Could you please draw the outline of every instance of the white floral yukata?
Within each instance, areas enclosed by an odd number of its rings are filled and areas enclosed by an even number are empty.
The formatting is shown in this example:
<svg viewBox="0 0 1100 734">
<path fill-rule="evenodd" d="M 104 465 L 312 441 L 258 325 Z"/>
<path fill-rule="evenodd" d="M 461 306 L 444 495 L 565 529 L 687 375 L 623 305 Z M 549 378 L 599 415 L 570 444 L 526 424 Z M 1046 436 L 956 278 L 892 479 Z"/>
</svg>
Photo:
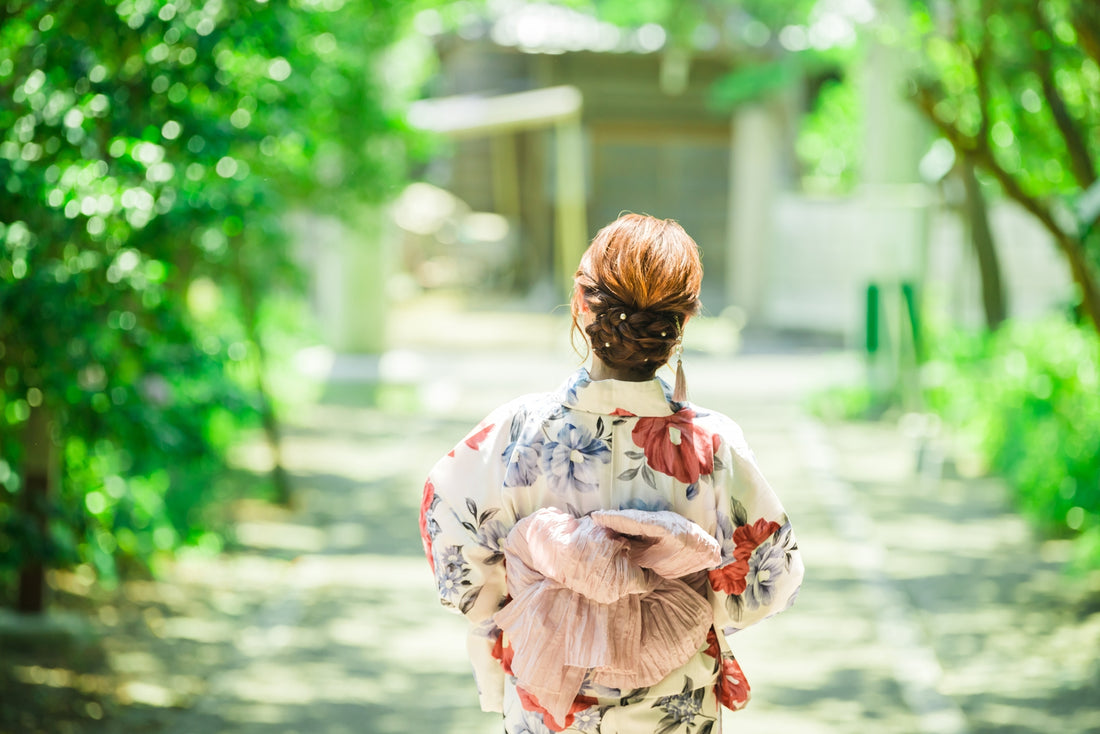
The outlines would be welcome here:
<svg viewBox="0 0 1100 734">
<path fill-rule="evenodd" d="M 557 392 L 523 396 L 495 410 L 431 470 L 424 489 L 420 518 L 421 535 L 443 604 L 462 612 L 470 621 L 468 644 L 482 709 L 503 713 L 506 734 L 564 731 L 592 734 L 714 734 L 721 730 L 719 704 L 736 711 L 747 703 L 750 689 L 728 645 L 727 637 L 792 605 L 803 577 L 803 564 L 786 513 L 761 473 L 739 427 L 730 418 L 692 404 L 672 401 L 669 386 L 658 378 L 648 381 L 592 380 L 583 367 L 571 376 Z M 654 686 L 631 690 L 605 688 L 586 680 L 565 721 L 557 721 L 517 684 L 511 669 L 513 653 L 492 616 L 508 602 L 503 544 L 515 523 L 543 508 L 555 508 L 579 518 L 598 510 L 672 511 L 697 524 L 720 544 L 721 563 L 689 583 L 708 599 L 714 622 L 705 646 Z"/>
</svg>

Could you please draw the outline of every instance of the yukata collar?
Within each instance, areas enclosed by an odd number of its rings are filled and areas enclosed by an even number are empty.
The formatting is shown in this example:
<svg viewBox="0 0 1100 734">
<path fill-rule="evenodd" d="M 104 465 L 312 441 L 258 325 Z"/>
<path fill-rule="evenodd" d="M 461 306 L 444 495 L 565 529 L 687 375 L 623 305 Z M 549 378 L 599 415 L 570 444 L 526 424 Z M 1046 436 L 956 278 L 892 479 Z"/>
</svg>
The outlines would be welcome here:
<svg viewBox="0 0 1100 734">
<path fill-rule="evenodd" d="M 587 369 L 582 367 L 571 376 L 562 387 L 562 402 L 566 407 L 586 412 L 607 415 L 630 415 L 643 417 L 668 416 L 681 409 L 683 404 L 671 400 L 672 389 L 659 377 L 640 382 L 609 379 L 596 381 L 592 379 Z"/>
</svg>

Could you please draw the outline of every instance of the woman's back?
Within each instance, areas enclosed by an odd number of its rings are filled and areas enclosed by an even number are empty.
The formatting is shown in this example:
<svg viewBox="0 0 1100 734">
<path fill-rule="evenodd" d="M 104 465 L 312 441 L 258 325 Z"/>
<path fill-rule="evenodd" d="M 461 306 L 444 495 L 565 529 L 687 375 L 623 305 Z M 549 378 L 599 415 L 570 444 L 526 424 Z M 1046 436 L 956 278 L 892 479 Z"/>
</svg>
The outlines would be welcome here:
<svg viewBox="0 0 1100 734">
<path fill-rule="evenodd" d="M 587 263 L 582 262 L 575 305 L 595 353 L 593 370 L 579 369 L 554 392 L 524 396 L 495 410 L 432 469 L 425 487 L 420 528 L 443 603 L 465 614 L 471 622 L 469 645 L 483 709 L 505 713 L 505 731 L 669 732 L 688 724 L 692 732 L 718 731 L 718 702 L 736 710 L 748 701 L 748 688 L 726 643 L 726 636 L 787 607 L 794 600 L 802 575 L 801 560 L 784 510 L 760 473 L 738 426 L 724 415 L 691 404 L 654 376 L 652 362 L 666 362 L 696 304 L 698 279 L 689 271 L 688 301 L 673 283 L 671 298 L 641 306 L 599 279 L 583 278 Z M 660 565 L 645 553 L 659 535 L 672 533 L 682 540 L 695 533 L 711 544 L 715 555 L 691 573 L 666 580 L 652 569 Z M 595 594 L 585 574 L 605 573 L 610 563 L 618 576 L 647 579 L 621 596 Z M 647 659 L 645 675 L 614 652 L 643 634 L 662 651 Z M 598 521 L 605 511 L 629 515 L 632 531 L 617 535 Z M 633 258 L 638 266 L 659 254 L 675 260 L 675 248 L 665 241 Z M 614 236 L 594 255 L 599 237 L 585 258 L 615 255 Z M 672 235 L 643 217 L 643 231 L 667 241 Z M 614 688 L 608 682 L 638 684 Z"/>
</svg>

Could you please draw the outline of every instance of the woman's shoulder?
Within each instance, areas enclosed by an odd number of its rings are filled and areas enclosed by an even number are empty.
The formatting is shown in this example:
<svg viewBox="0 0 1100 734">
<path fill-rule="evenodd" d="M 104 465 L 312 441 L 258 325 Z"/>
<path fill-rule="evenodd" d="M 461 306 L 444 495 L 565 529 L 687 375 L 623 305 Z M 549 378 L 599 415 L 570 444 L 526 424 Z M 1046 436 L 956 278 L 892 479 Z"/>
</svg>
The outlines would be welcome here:
<svg viewBox="0 0 1100 734">
<path fill-rule="evenodd" d="M 694 412 L 694 423 L 707 432 L 721 437 L 723 443 L 729 446 L 735 452 L 749 452 L 749 448 L 742 428 L 738 422 L 728 415 L 722 412 L 692 403 L 688 403 L 687 407 Z"/>
<path fill-rule="evenodd" d="M 516 397 L 498 406 L 483 420 L 481 424 L 507 425 L 515 420 L 526 421 L 533 419 L 545 419 L 561 413 L 563 409 L 560 391 L 526 393 Z"/>
<path fill-rule="evenodd" d="M 502 417 L 510 416 L 522 416 L 526 418 L 549 418 L 562 415 L 567 404 L 574 400 L 577 390 L 589 381 L 586 369 L 580 369 L 573 373 L 561 384 L 552 390 L 522 394 L 498 407 L 492 414 Z"/>
</svg>

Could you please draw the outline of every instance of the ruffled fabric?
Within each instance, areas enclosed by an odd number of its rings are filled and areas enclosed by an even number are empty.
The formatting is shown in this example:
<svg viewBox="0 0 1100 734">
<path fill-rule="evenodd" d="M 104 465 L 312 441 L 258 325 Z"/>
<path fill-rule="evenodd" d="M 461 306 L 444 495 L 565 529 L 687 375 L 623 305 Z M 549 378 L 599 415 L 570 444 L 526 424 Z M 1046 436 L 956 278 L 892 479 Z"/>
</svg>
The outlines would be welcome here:
<svg viewBox="0 0 1100 734">
<path fill-rule="evenodd" d="M 495 614 L 494 622 L 507 636 L 514 651 L 511 668 L 520 686 L 558 721 L 564 720 L 587 675 L 593 683 L 614 688 L 631 689 L 654 685 L 687 661 L 704 644 L 713 620 L 709 602 L 681 578 L 719 565 L 721 558 L 719 543 L 696 524 L 673 512 L 632 510 L 598 511 L 579 519 L 553 508 L 543 508 L 517 523 L 503 544 L 511 602 Z"/>
</svg>

